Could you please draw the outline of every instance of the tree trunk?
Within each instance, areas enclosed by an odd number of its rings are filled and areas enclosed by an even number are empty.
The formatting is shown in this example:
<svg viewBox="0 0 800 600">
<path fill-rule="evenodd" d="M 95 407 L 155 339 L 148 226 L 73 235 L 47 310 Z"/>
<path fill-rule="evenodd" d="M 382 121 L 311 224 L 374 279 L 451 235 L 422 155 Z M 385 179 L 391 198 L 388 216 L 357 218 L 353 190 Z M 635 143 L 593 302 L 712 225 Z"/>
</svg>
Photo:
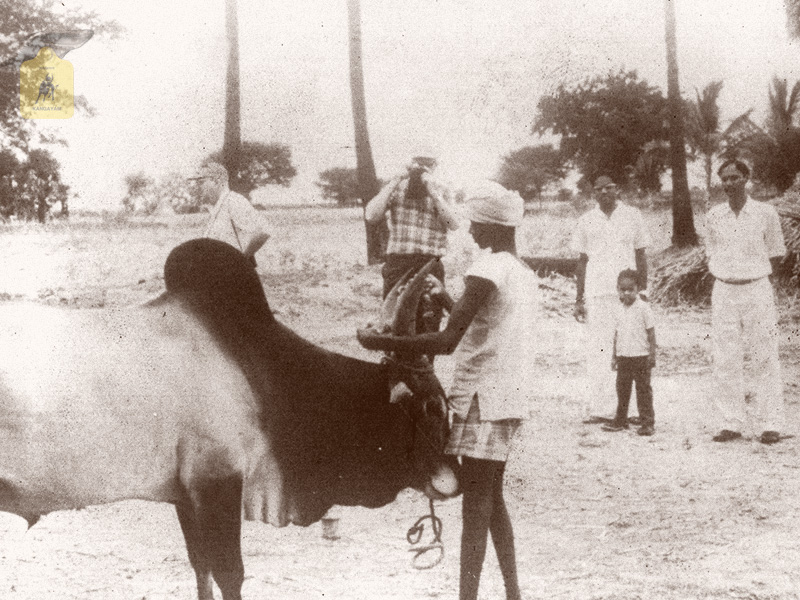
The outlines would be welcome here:
<svg viewBox="0 0 800 600">
<path fill-rule="evenodd" d="M 679 85 L 674 0 L 665 0 L 666 44 L 668 72 L 668 96 L 670 159 L 673 189 L 672 209 L 673 219 L 673 229 L 672 242 L 674 246 L 683 247 L 698 244 L 698 239 L 694 222 L 688 183 L 686 160 L 683 106 Z"/>
<path fill-rule="evenodd" d="M 360 0 L 348 0 L 349 56 L 349 64 L 352 110 L 353 112 L 358 190 L 363 209 L 366 205 L 380 190 L 380 183 L 377 178 L 369 138 L 366 111 L 363 74 L 361 32 Z M 371 225 L 365 221 L 367 253 L 368 264 L 375 264 L 383 260 L 388 235 L 384 221 L 379 225 Z"/>
<path fill-rule="evenodd" d="M 712 178 L 712 155 L 705 155 L 705 167 L 706 189 L 706 196 L 705 201 L 704 212 L 707 214 L 710 208 L 711 200 L 711 192 L 712 186 L 711 182 Z"/>
<path fill-rule="evenodd" d="M 230 190 L 240 192 L 239 164 L 241 149 L 241 129 L 240 120 L 241 108 L 239 62 L 238 13 L 237 0 L 226 0 L 226 32 L 228 48 L 226 87 L 225 126 L 223 148 L 223 161 L 229 175 Z"/>
</svg>

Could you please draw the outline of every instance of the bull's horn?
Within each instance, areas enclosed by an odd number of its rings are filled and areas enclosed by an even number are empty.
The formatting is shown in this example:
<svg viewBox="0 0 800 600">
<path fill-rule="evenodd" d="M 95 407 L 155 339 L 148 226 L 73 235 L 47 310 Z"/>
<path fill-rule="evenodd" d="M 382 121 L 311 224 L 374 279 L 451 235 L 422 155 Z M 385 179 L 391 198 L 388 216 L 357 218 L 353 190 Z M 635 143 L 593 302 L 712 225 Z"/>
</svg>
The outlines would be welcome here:
<svg viewBox="0 0 800 600">
<path fill-rule="evenodd" d="M 419 270 L 403 289 L 397 301 L 397 306 L 394 318 L 391 325 L 393 335 L 409 335 L 415 333 L 414 328 L 416 321 L 416 314 L 420 298 L 423 292 L 425 279 L 431 272 L 439 259 L 435 258 L 429 261 L 423 268 Z"/>
<path fill-rule="evenodd" d="M 398 300 L 403 289 L 412 275 L 413 270 L 409 269 L 395 284 L 387 295 L 382 306 L 381 313 L 381 325 L 386 329 L 390 329 L 396 317 L 396 313 L 398 308 Z"/>
</svg>

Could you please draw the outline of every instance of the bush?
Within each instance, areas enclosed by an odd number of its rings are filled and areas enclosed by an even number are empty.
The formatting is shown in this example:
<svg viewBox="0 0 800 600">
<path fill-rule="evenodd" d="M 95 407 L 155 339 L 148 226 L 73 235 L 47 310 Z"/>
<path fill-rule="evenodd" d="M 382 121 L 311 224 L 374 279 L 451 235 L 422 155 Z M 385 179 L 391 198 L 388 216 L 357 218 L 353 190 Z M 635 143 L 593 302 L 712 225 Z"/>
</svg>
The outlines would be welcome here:
<svg viewBox="0 0 800 600">
<path fill-rule="evenodd" d="M 151 215 L 155 213 L 159 206 L 161 198 L 157 192 L 156 186 L 154 180 L 142 171 L 126 176 L 125 181 L 127 188 L 127 192 L 122 201 L 124 211 L 130 214 L 138 214 Z"/>
<path fill-rule="evenodd" d="M 201 192 L 202 186 L 196 181 L 189 181 L 181 174 L 174 172 L 168 173 L 157 182 L 143 172 L 126 176 L 125 181 L 128 190 L 122 202 L 124 212 L 130 215 L 135 214 L 149 216 L 154 214 L 162 207 L 170 206 L 176 214 L 191 214 L 205 211 L 207 205 L 213 205 L 217 198 L 204 196 Z"/>
<path fill-rule="evenodd" d="M 572 202 L 574 195 L 573 189 L 566 188 L 562 188 L 557 191 L 556 197 L 557 202 Z"/>
<path fill-rule="evenodd" d="M 321 172 L 319 175 L 319 180 L 315 183 L 321 190 L 323 198 L 333 200 L 340 206 L 344 207 L 349 206 L 355 206 L 360 203 L 357 173 L 355 169 L 340 167 L 334 167 Z"/>
<path fill-rule="evenodd" d="M 176 214 L 193 214 L 203 211 L 209 200 L 213 204 L 214 200 L 203 197 L 200 191 L 200 184 L 196 181 L 189 181 L 178 173 L 170 173 L 161 180 L 157 192 L 163 203 L 168 204 Z"/>
</svg>

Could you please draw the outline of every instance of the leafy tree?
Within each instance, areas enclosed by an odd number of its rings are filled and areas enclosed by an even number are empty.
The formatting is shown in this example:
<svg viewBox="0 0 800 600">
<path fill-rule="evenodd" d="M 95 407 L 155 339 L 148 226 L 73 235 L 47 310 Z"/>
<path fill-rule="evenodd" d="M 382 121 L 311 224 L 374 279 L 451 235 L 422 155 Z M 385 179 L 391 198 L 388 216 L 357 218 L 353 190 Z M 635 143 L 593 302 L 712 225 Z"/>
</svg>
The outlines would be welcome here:
<svg viewBox="0 0 800 600">
<path fill-rule="evenodd" d="M 567 171 L 563 154 L 551 144 L 543 144 L 535 146 L 527 146 L 514 151 L 503 157 L 497 179 L 505 188 L 517 191 L 525 201 L 539 197 L 546 186 L 564 178 Z"/>
<path fill-rule="evenodd" d="M 0 216 L 6 219 L 17 212 L 16 201 L 18 195 L 16 189 L 19 185 L 19 179 L 21 172 L 21 164 L 15 153 L 9 149 L 0 150 Z"/>
<path fill-rule="evenodd" d="M 361 17 L 360 0 L 348 0 L 349 72 L 354 129 L 357 173 L 359 194 L 364 207 L 380 191 L 380 183 L 377 177 L 369 138 L 363 75 Z M 378 225 L 371 225 L 365 221 L 367 253 L 368 265 L 382 261 L 388 239 L 388 229 L 383 219 Z"/>
<path fill-rule="evenodd" d="M 669 159 L 669 146 L 666 142 L 660 141 L 654 141 L 646 143 L 639 156 L 630 170 L 630 176 L 637 188 L 644 193 L 658 193 L 661 189 L 661 176 L 664 172 Z"/>
<path fill-rule="evenodd" d="M 55 136 L 42 132 L 37 128 L 36 121 L 22 118 L 19 112 L 19 72 L 15 65 L 0 69 L 0 150 L 15 149 L 23 164 L 29 163 L 17 177 L 6 174 L 0 177 L 6 177 L 0 201 L 0 210 L 5 215 L 15 214 L 23 218 L 44 218 L 50 205 L 55 197 L 66 199 L 66 188 L 57 176 L 58 164 L 52 156 L 33 154 L 33 163 L 29 162 L 34 149 L 46 143 L 66 143 Z M 92 29 L 96 35 L 105 35 L 114 38 L 123 30 L 116 22 L 102 20 L 97 13 L 72 9 L 64 11 L 62 2 L 55 0 L 0 0 L 0 62 L 13 61 L 26 40 L 35 33 L 61 30 Z M 84 96 L 76 96 L 76 107 L 88 114 L 93 114 Z M 45 171 L 45 180 L 40 179 Z"/>
<path fill-rule="evenodd" d="M 693 157 L 699 154 L 703 157 L 706 183 L 705 212 L 709 209 L 711 196 L 713 159 L 722 149 L 723 137 L 720 130 L 720 109 L 718 103 L 718 98 L 723 86 L 723 81 L 714 81 L 705 86 L 702 93 L 696 90 L 696 100 L 688 104 L 687 111 L 687 141 Z"/>
<path fill-rule="evenodd" d="M 237 191 L 249 198 L 253 190 L 268 184 L 275 184 L 288 187 L 292 179 L 296 176 L 297 172 L 291 161 L 291 150 L 289 146 L 281 143 L 243 142 L 238 157 L 238 170 L 230 175 L 232 180 L 237 179 L 239 183 Z M 224 165 L 224 157 L 225 149 L 212 153 L 204 162 L 218 162 Z"/>
<path fill-rule="evenodd" d="M 69 188 L 60 179 L 60 166 L 58 162 L 48 150 L 38 148 L 30 151 L 26 162 L 21 165 L 21 178 L 22 184 L 19 191 L 19 196 L 22 201 L 17 207 L 16 215 L 29 220 L 36 218 L 39 222 L 44 223 L 51 206 L 57 202 L 63 202 Z"/>
<path fill-rule="evenodd" d="M 352 206 L 360 204 L 359 186 L 358 177 L 356 169 L 340 167 L 334 167 L 321 172 L 316 185 L 321 188 L 322 196 L 327 199 L 331 199 L 337 202 L 341 206 Z"/>
<path fill-rule="evenodd" d="M 610 176 L 615 182 L 625 181 L 627 166 L 634 165 L 646 142 L 666 139 L 665 119 L 666 101 L 661 91 L 639 78 L 636 71 L 621 71 L 591 78 L 571 87 L 561 84 L 555 92 L 540 99 L 537 106 L 537 113 L 533 126 L 533 133 L 542 134 L 548 131 L 561 136 L 560 147 L 565 159 L 590 181 L 603 174 Z"/>
</svg>

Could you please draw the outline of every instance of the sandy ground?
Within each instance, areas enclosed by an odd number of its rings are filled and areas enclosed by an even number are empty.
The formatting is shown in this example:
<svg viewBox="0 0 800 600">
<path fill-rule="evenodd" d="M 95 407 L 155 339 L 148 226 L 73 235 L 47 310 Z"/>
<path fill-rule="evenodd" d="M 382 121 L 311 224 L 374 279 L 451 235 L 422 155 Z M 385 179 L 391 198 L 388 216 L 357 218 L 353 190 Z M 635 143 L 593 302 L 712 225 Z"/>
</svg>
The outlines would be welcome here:
<svg viewBox="0 0 800 600">
<path fill-rule="evenodd" d="M 568 313 L 574 286 L 564 279 L 542 280 L 541 353 L 532 366 L 541 374 L 537 400 L 508 464 L 506 493 L 515 527 L 522 590 L 526 599 L 787 599 L 800 597 L 800 442 L 794 436 L 768 448 L 749 435 L 741 441 L 723 445 L 712 442 L 707 400 L 714 393 L 710 380 L 710 316 L 707 310 L 666 311 L 658 307 L 659 365 L 654 373 L 657 431 L 651 439 L 630 432 L 611 434 L 579 422 L 581 330 Z M 195 598 L 194 580 L 172 506 L 133 501 L 48 515 L 26 534 L 22 519 L 0 513 L 0 598 L 16 600 L 158 600 Z M 338 541 L 323 539 L 320 525 L 276 529 L 260 523 L 245 523 L 243 540 L 246 574 L 244 599 L 365 599 L 457 598 L 460 500 L 436 504 L 444 525 L 445 558 L 431 570 L 413 569 L 405 532 L 427 509 L 427 500 L 408 489 L 393 504 L 378 510 L 342 507 Z M 37 231 L 0 236 L 0 252 L 18 260 L 6 261 L 0 279 L 1 296 L 75 307 L 132 304 L 153 296 L 161 290 L 160 265 L 173 244 L 193 236 L 195 230 L 166 231 L 157 227 L 128 231 L 51 232 L 46 239 Z M 357 254 L 327 254 L 323 243 L 316 251 L 303 244 L 275 248 L 259 258 L 262 280 L 277 317 L 317 343 L 351 355 L 377 359 L 356 345 L 352 332 L 378 313 L 380 268 L 361 266 Z M 800 325 L 795 305 L 783 309 L 781 328 L 788 436 L 797 434 L 800 405 Z M 488 552 L 480 596 L 486 600 L 505 596 L 492 550 Z M 450 366 L 446 357 L 436 364 L 445 383 Z M 448 264 L 457 292 L 459 259 Z"/>
</svg>

